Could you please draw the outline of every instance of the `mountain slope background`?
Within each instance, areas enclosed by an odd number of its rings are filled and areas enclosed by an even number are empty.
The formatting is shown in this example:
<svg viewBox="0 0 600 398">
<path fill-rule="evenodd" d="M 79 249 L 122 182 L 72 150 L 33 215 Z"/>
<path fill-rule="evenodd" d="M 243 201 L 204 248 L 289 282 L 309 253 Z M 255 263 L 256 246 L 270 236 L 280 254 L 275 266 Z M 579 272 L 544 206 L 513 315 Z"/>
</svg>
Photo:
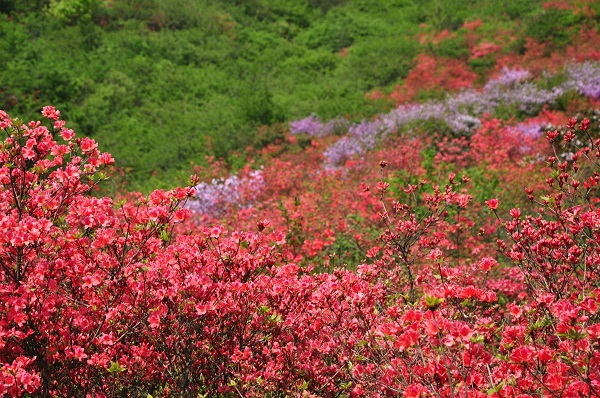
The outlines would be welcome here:
<svg viewBox="0 0 600 398">
<path fill-rule="evenodd" d="M 579 56 L 593 58 L 598 54 L 578 50 L 582 45 L 593 43 L 597 35 L 600 7 L 596 2 L 574 1 L 555 2 L 487 0 L 474 5 L 468 1 L 414 0 L 355 1 L 333 0 L 276 1 L 144 0 L 4 1 L 0 9 L 0 107 L 27 120 L 36 119 L 42 106 L 52 103 L 78 133 L 95 138 L 104 150 L 112 152 L 123 177 L 118 185 L 126 190 L 148 190 L 184 184 L 193 167 L 206 167 L 214 159 L 223 159 L 223 172 L 236 172 L 252 158 L 256 162 L 263 147 L 285 140 L 289 121 L 315 114 L 325 121 L 340 115 L 354 122 L 392 109 L 398 104 L 445 97 L 447 91 L 480 86 L 504 66 L 517 63 L 551 69 L 553 57 Z"/>
</svg>

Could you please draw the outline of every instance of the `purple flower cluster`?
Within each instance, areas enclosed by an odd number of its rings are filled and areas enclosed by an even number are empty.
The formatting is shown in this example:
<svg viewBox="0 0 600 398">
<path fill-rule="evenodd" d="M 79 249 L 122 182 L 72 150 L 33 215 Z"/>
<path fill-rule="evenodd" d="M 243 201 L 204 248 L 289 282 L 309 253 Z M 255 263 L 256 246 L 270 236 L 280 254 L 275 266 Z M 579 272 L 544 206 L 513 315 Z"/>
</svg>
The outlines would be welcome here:
<svg viewBox="0 0 600 398">
<path fill-rule="evenodd" d="M 590 98 L 596 99 L 600 99 L 600 64 L 587 61 L 582 63 L 569 65 L 565 70 L 566 76 L 566 80 L 562 85 L 567 89 L 573 89 L 580 93 L 580 94 Z"/>
<path fill-rule="evenodd" d="M 506 87 L 510 87 L 522 82 L 530 77 L 530 73 L 528 71 L 521 69 L 512 69 L 504 67 L 501 71 L 499 76 L 495 79 L 491 79 L 484 87 L 484 91 L 491 91 L 499 87 L 503 88 Z"/>
<path fill-rule="evenodd" d="M 360 142 L 352 137 L 344 136 L 335 143 L 331 145 L 324 151 L 324 155 L 327 161 L 326 168 L 330 168 L 332 166 L 336 166 L 343 165 L 347 159 L 362 155 L 367 150 L 360 143 Z"/>
<path fill-rule="evenodd" d="M 522 143 L 519 149 L 522 154 L 529 153 L 531 149 L 530 144 L 537 139 L 543 134 L 543 131 L 548 130 L 550 126 L 541 124 L 537 122 L 532 122 L 528 123 L 520 123 L 512 128 L 511 130 L 517 133 Z"/>
<path fill-rule="evenodd" d="M 516 106 L 519 110 L 528 114 L 534 114 L 545 104 L 550 104 L 555 102 L 565 91 L 564 87 L 560 86 L 555 87 L 550 90 L 540 88 L 533 82 L 525 80 L 529 77 L 529 72 L 521 70 L 516 70 L 504 68 L 498 78 L 490 80 L 483 89 L 482 95 L 482 99 L 487 109 L 486 111 L 492 112 L 499 106 L 503 105 Z"/>
<path fill-rule="evenodd" d="M 323 152 L 326 159 L 325 169 L 333 169 L 344 164 L 347 159 L 363 155 L 378 146 L 389 134 L 429 120 L 435 120 L 445 123 L 454 133 L 469 134 L 481 126 L 479 118 L 485 113 L 493 113 L 500 106 L 513 106 L 525 113 L 534 114 L 545 104 L 552 104 L 564 93 L 574 90 L 580 94 L 595 99 L 600 99 L 600 63 L 585 62 L 567 66 L 564 72 L 566 78 L 561 84 L 550 89 L 543 89 L 529 80 L 530 76 L 529 72 L 521 69 L 503 69 L 499 77 L 488 82 L 481 91 L 473 90 L 464 90 L 443 100 L 403 105 L 386 114 L 382 114 L 370 121 L 363 120 L 359 123 L 351 124 L 344 118 L 335 118 L 324 124 L 318 116 L 314 115 L 289 123 L 291 134 L 305 133 L 311 136 L 344 135 Z M 186 203 L 186 207 L 199 214 L 206 214 L 217 217 L 223 214 L 228 206 L 251 207 L 265 183 L 261 170 L 255 170 L 243 176 L 233 175 L 225 179 L 214 179 L 210 182 L 203 182 L 197 185 L 195 197 Z M 549 127 L 536 123 L 521 123 L 515 127 L 525 140 L 539 137 L 543 130 Z"/>
<path fill-rule="evenodd" d="M 324 126 L 319 117 L 313 114 L 305 118 L 290 122 L 289 125 L 291 134 L 298 134 L 305 133 L 311 136 L 316 136 L 327 135 L 323 134 Z"/>
<path fill-rule="evenodd" d="M 552 104 L 569 90 L 577 90 L 580 94 L 593 98 L 600 98 L 600 63 L 585 62 L 568 66 L 565 71 L 566 78 L 563 83 L 550 89 L 540 88 L 536 83 L 529 80 L 530 76 L 529 72 L 521 69 L 503 69 L 498 77 L 489 81 L 481 91 L 473 90 L 465 90 L 440 101 L 429 101 L 422 104 L 402 105 L 389 113 L 380 115 L 371 122 L 363 121 L 357 125 L 350 126 L 347 135 L 330 146 L 324 153 L 328 167 L 340 166 L 349 158 L 360 156 L 380 143 L 390 133 L 430 120 L 436 120 L 444 123 L 456 134 L 472 134 L 481 124 L 479 118 L 485 113 L 492 113 L 502 106 L 511 106 L 527 114 L 534 115 L 546 104 Z M 530 125 L 521 127 L 524 134 L 538 134 L 540 129 Z M 322 134 L 327 135 L 326 130 L 322 129 Z"/>
<path fill-rule="evenodd" d="M 348 134 L 326 149 L 324 155 L 330 165 L 335 166 L 343 164 L 349 158 L 361 155 L 367 151 L 373 149 L 378 143 L 382 141 L 385 136 L 388 132 L 388 128 L 378 119 L 373 121 L 368 121 L 364 120 L 357 124 L 350 126 L 348 130 Z"/>
<path fill-rule="evenodd" d="M 521 123 L 516 126 L 516 128 L 524 138 L 531 139 L 536 139 L 541 136 L 543 131 L 548 129 L 549 127 L 536 122 L 532 123 Z"/>
<path fill-rule="evenodd" d="M 261 170 L 254 170 L 244 176 L 232 175 L 227 178 L 214 179 L 210 182 L 202 182 L 195 186 L 195 195 L 186 203 L 185 207 L 198 214 L 205 214 L 214 217 L 222 216 L 228 206 L 234 205 L 243 208 L 251 207 L 264 185 L 264 178 Z"/>
</svg>

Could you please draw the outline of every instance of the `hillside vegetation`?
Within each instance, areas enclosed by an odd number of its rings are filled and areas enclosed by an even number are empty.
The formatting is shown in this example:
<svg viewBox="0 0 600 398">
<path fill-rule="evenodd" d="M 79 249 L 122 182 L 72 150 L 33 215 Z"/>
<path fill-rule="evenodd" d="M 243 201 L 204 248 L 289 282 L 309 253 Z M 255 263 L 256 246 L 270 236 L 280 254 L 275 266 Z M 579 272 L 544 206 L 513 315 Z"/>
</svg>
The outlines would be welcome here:
<svg viewBox="0 0 600 398">
<path fill-rule="evenodd" d="M 234 171 L 244 165 L 250 148 L 257 150 L 284 137 L 288 121 L 315 114 L 326 120 L 341 115 L 356 121 L 390 109 L 399 100 L 421 100 L 441 95 L 443 87 L 419 89 L 408 97 L 365 94 L 391 94 L 404 80 L 422 56 L 455 62 L 448 67 L 466 79 L 458 87 L 484 82 L 499 55 L 526 52 L 527 37 L 560 49 L 571 43 L 583 21 L 594 26 L 597 22 L 591 14 L 556 8 L 544 9 L 541 1 L 505 0 L 468 1 L 414 0 L 351 1 L 337 0 L 222 0 L 40 0 L 19 1 L 2 2 L 0 13 L 0 108 L 33 120 L 46 103 L 59 107 L 76 130 L 99 141 L 103 149 L 113 152 L 118 166 L 127 172 L 127 190 L 145 190 L 182 184 L 191 169 L 190 162 L 206 166 L 206 155 L 222 159 Z M 468 47 L 483 43 L 482 55 L 474 58 Z M 475 21 L 484 22 L 475 35 L 469 23 Z"/>
<path fill-rule="evenodd" d="M 0 398 L 100 397 L 268 398 L 467 398 L 600 397 L 600 46 L 598 1 L 304 1 L 38 1 L 2 1 L 1 37 L 0 182 Z"/>
</svg>

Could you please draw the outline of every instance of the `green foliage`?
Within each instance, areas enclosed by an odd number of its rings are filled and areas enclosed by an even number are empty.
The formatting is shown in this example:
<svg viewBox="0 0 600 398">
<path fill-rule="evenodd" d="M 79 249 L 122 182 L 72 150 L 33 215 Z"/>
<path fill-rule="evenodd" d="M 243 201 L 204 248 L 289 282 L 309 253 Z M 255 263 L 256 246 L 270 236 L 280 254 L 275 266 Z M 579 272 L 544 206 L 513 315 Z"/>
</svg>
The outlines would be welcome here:
<svg viewBox="0 0 600 398">
<path fill-rule="evenodd" d="M 472 6 L 472 1 L 468 0 L 456 0 L 452 1 L 438 0 L 421 0 L 417 2 L 419 9 L 419 14 L 421 17 L 421 22 L 429 21 L 434 28 L 440 31 L 446 29 L 452 31 L 454 31 L 461 27 L 464 21 L 464 16 L 468 14 L 467 7 Z"/>
<path fill-rule="evenodd" d="M 465 59 L 469 56 L 469 52 L 468 48 L 465 44 L 464 37 L 461 35 L 457 35 L 456 37 L 452 37 L 441 41 L 434 49 L 435 53 L 441 56 L 449 58 L 461 59 Z"/>
<path fill-rule="evenodd" d="M 329 256 L 329 267 L 352 269 L 355 269 L 356 265 L 365 262 L 366 258 L 366 253 L 353 236 L 348 234 L 338 233 L 335 238 L 335 242 L 325 249 L 325 253 Z M 318 268 L 314 270 L 318 272 L 320 271 L 324 271 Z"/>
<path fill-rule="evenodd" d="M 92 136 L 95 132 L 99 131 L 110 117 L 110 115 L 118 112 L 122 109 L 132 109 L 140 105 L 141 101 L 135 82 L 128 76 L 119 70 L 111 69 L 102 80 L 102 84 L 95 85 L 89 84 L 89 91 L 82 102 L 80 108 L 81 112 L 73 114 L 73 120 L 78 123 L 80 132 L 88 136 Z"/>
<path fill-rule="evenodd" d="M 32 12 L 43 9 L 48 7 L 51 1 L 52 0 L 2 0 L 0 3 L 0 13 L 8 15 L 14 15 L 22 13 L 27 13 Z"/>
<path fill-rule="evenodd" d="M 50 15 L 61 23 L 72 24 L 82 23 L 97 20 L 105 9 L 105 0 L 50 0 L 48 12 Z"/>
<path fill-rule="evenodd" d="M 310 146 L 312 141 L 312 137 L 305 133 L 301 133 L 301 134 L 296 135 L 298 147 L 302 149 L 304 149 Z"/>
<path fill-rule="evenodd" d="M 491 54 L 481 58 L 476 58 L 469 60 L 469 65 L 473 71 L 479 75 L 481 75 L 485 73 L 494 67 L 496 62 L 494 54 Z"/>
<path fill-rule="evenodd" d="M 196 28 L 201 27 L 207 27 L 211 22 L 205 13 L 205 6 L 200 2 L 194 2 L 187 0 L 157 0 L 157 11 L 152 22 L 155 28 L 161 29 L 165 28 L 179 30 Z"/>
<path fill-rule="evenodd" d="M 286 137 L 285 132 L 288 126 L 284 124 L 276 124 L 271 126 L 263 126 L 257 130 L 255 134 L 253 135 L 252 146 L 257 149 L 263 148 L 271 144 L 276 144 L 284 141 Z M 298 144 L 303 145 L 304 141 L 298 137 Z M 310 139 L 307 143 L 310 144 Z"/>
<path fill-rule="evenodd" d="M 430 23 L 436 30 L 440 31 L 446 29 L 452 31 L 458 30 L 466 20 L 481 19 L 485 20 L 496 19 L 513 21 L 525 18 L 530 14 L 537 11 L 545 1 L 541 0 L 482 0 L 478 1 L 464 0 L 447 1 L 443 0 L 416 0 L 415 3 L 418 6 L 417 21 L 420 22 Z"/>
<path fill-rule="evenodd" d="M 156 0 L 118 0 L 116 1 L 112 1 L 109 8 L 114 16 L 119 20 L 128 20 L 132 19 L 147 22 L 151 20 L 156 13 Z"/>
<path fill-rule="evenodd" d="M 524 36 L 532 38 L 541 43 L 543 42 L 550 43 L 557 48 L 563 47 L 570 43 L 571 37 L 571 28 L 576 26 L 578 18 L 572 11 L 552 7 L 542 9 L 528 16 L 524 22 Z"/>
<path fill-rule="evenodd" d="M 580 98 L 580 94 L 576 90 L 572 89 L 562 94 L 561 96 L 556 99 L 555 103 L 550 106 L 551 109 L 562 111 L 567 111 L 569 105 L 575 102 L 577 98 Z M 543 77 L 538 84 L 542 89 L 550 90 L 554 87 L 560 86 L 566 78 L 566 74 L 562 73 L 555 74 Z"/>
<path fill-rule="evenodd" d="M 560 44 L 565 38 L 540 16 L 540 0 L 486 0 L 482 2 L 429 0 L 304 0 L 298 1 L 274 0 L 8 0 L 0 3 L 0 108 L 28 119 L 37 119 L 43 105 L 53 104 L 77 132 L 97 138 L 103 150 L 113 153 L 119 166 L 129 169 L 130 188 L 144 191 L 177 185 L 192 161 L 198 163 L 207 155 L 219 157 L 237 164 L 244 159 L 243 152 L 249 145 L 257 148 L 283 139 L 283 130 L 271 127 L 314 113 L 325 120 L 343 115 L 355 121 L 385 111 L 390 103 L 366 99 L 365 93 L 376 88 L 389 93 L 407 75 L 417 54 L 424 50 L 415 38 L 421 23 L 440 29 L 458 30 L 458 36 L 440 42 L 433 50 L 443 57 L 463 58 L 467 56 L 460 27 L 464 20 L 499 18 L 526 18 Z M 549 11 L 556 26 L 571 29 L 574 22 L 567 12 Z M 491 60 L 487 64 L 471 66 L 484 70 L 490 67 Z M 424 93 L 422 100 L 439 93 Z"/>
<path fill-rule="evenodd" d="M 310 49 L 324 48 L 332 52 L 338 52 L 342 49 L 350 46 L 362 37 L 373 35 L 377 31 L 377 27 L 370 19 L 363 19 L 354 14 L 349 14 L 342 11 L 333 10 L 327 14 L 326 18 L 315 24 L 298 36 L 297 40 Z"/>
<path fill-rule="evenodd" d="M 512 0 L 510 1 L 503 1 L 501 7 L 495 7 L 497 11 L 496 12 L 500 13 L 510 20 L 525 18 L 527 15 L 536 10 L 544 3 L 544 0 Z"/>
<path fill-rule="evenodd" d="M 311 7 L 315 7 L 325 12 L 332 8 L 343 4 L 347 2 L 347 0 L 308 0 L 309 3 Z"/>
<path fill-rule="evenodd" d="M 428 120 L 420 121 L 416 122 L 413 126 L 408 126 L 416 129 L 420 132 L 424 132 L 427 136 L 432 136 L 436 135 L 440 137 L 456 137 L 457 133 L 444 121 L 439 119 L 426 119 Z"/>
<path fill-rule="evenodd" d="M 442 89 L 434 89 L 430 90 L 421 90 L 417 95 L 417 99 L 419 102 L 423 102 L 435 100 L 442 100 L 446 98 L 447 96 L 447 92 Z"/>
<path fill-rule="evenodd" d="M 252 84 L 242 93 L 241 106 L 245 120 L 251 126 L 270 125 L 279 122 L 283 122 L 285 118 L 281 109 L 274 103 L 272 93 L 266 86 L 258 84 Z"/>
<path fill-rule="evenodd" d="M 153 188 L 157 178 L 168 184 L 190 161 L 199 159 L 208 154 L 228 159 L 231 153 L 242 150 L 249 145 L 259 146 L 281 138 L 280 132 L 271 137 L 255 137 L 257 128 L 305 115 L 315 110 L 327 118 L 351 111 L 358 118 L 366 112 L 375 113 L 381 108 L 366 107 L 363 88 L 372 85 L 363 82 L 370 76 L 353 75 L 351 82 L 343 81 L 349 76 L 337 72 L 343 61 L 328 45 L 309 47 L 289 41 L 303 29 L 309 29 L 314 15 L 326 17 L 308 6 L 284 1 L 255 1 L 257 8 L 250 10 L 246 6 L 222 8 L 207 1 L 116 0 L 104 2 L 88 0 L 53 1 L 48 10 L 20 15 L 21 24 L 0 15 L 0 108 L 35 119 L 43 105 L 52 104 L 60 109 L 78 132 L 96 137 L 104 148 L 115 155 L 118 165 L 129 169 L 130 186 L 147 191 Z M 369 17 L 358 15 L 362 25 L 368 25 Z M 390 76 L 390 71 L 384 71 L 381 76 Z"/>
<path fill-rule="evenodd" d="M 497 194 L 500 184 L 498 176 L 494 174 L 484 171 L 486 170 L 485 165 L 481 165 L 478 167 L 474 167 L 467 170 L 465 174 L 469 176 L 471 180 L 471 187 L 469 191 L 473 198 L 474 203 L 482 203 L 489 198 Z"/>
<path fill-rule="evenodd" d="M 303 218 L 293 218 L 281 200 L 279 198 L 278 208 L 287 225 L 288 231 L 286 235 L 286 240 L 291 249 L 296 252 L 300 251 L 300 250 L 306 239 L 306 232 L 303 227 Z M 301 202 L 299 198 L 294 198 L 294 208 L 300 207 Z"/>
<path fill-rule="evenodd" d="M 360 43 L 353 47 L 341 72 L 349 79 L 363 79 L 363 84 L 361 88 L 366 91 L 379 86 L 387 86 L 407 76 L 413 65 L 412 61 L 418 52 L 418 49 L 413 40 L 402 36 L 390 38 L 389 37 L 377 38 L 373 38 L 368 42 Z M 381 54 L 386 54 L 386 56 L 381 56 Z"/>
<path fill-rule="evenodd" d="M 525 120 L 525 119 L 533 114 L 535 114 L 541 110 L 543 106 L 539 106 L 529 112 L 522 111 L 518 105 L 514 104 L 507 104 L 503 103 L 496 107 L 494 112 L 494 116 L 500 119 L 507 120 L 512 118 L 519 121 Z"/>
</svg>

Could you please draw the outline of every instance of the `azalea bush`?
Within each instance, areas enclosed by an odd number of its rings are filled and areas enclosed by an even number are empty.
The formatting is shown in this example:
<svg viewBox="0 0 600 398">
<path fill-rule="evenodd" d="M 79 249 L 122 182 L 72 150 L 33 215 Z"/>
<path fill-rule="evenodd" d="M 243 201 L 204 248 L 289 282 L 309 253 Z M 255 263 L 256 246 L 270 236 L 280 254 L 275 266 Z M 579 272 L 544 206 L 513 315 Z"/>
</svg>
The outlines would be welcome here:
<svg viewBox="0 0 600 398">
<path fill-rule="evenodd" d="M 108 153 L 100 153 L 95 142 L 88 138 L 76 138 L 73 130 L 67 128 L 58 111 L 51 107 L 45 107 L 42 114 L 52 123 L 49 129 L 39 122 L 23 123 L 0 111 L 0 127 L 4 135 L 1 156 L 1 191 L 2 200 L 1 257 L 2 271 L 0 275 L 2 298 L 0 336 L 1 358 L 0 393 L 18 396 L 25 392 L 42 396 L 61 395 L 78 395 L 112 386 L 107 369 L 114 370 L 128 338 L 135 335 L 140 327 L 135 317 L 143 307 L 139 305 L 140 294 L 144 291 L 144 263 L 157 254 L 170 239 L 170 224 L 175 220 L 181 222 L 187 213 L 178 205 L 190 195 L 190 189 L 179 189 L 168 192 L 156 191 L 148 197 L 117 204 L 108 198 L 96 198 L 89 195 L 91 189 L 103 178 L 102 169 L 115 162 Z"/>
<path fill-rule="evenodd" d="M 322 168 L 324 137 L 302 150 L 303 164 L 290 154 L 266 163 L 258 174 L 246 169 L 239 177 L 202 184 L 193 176 L 188 187 L 114 199 L 92 195 L 114 159 L 89 138 L 78 138 L 53 107 L 44 107 L 45 122 L 24 123 L 0 111 L 0 128 L 4 136 L 0 151 L 0 396 L 264 397 L 295 396 L 319 397 L 600 396 L 600 288 L 599 137 L 597 123 L 572 117 L 564 126 L 539 135 L 540 126 L 561 118 L 546 111 L 526 125 L 512 125 L 491 117 L 483 117 L 470 137 L 423 138 L 416 135 L 395 138 L 367 159 L 348 160 L 338 169 Z M 218 214 L 193 215 L 204 194 L 211 205 L 215 191 L 221 204 Z M 242 191 L 230 201 L 226 200 L 229 186 Z"/>
<path fill-rule="evenodd" d="M 507 221 L 500 216 L 502 203 L 495 198 L 486 201 L 486 205 L 497 217 L 504 236 L 495 243 L 502 256 L 481 258 L 477 261 L 461 259 L 443 251 L 444 239 L 452 228 L 442 228 L 446 235 L 433 233 L 448 219 L 450 207 L 469 207 L 471 197 L 454 194 L 457 183 L 452 176 L 444 188 L 434 187 L 434 193 L 423 196 L 426 210 L 420 218 L 411 213 L 411 207 L 397 202 L 386 216 L 391 221 L 384 235 L 385 247 L 384 264 L 390 264 L 384 280 L 394 280 L 393 287 L 403 286 L 397 294 L 400 299 L 386 309 L 385 322 L 375 329 L 361 350 L 361 358 L 377 351 L 375 366 L 367 360 L 355 372 L 362 382 L 359 391 L 369 396 L 402 394 L 406 396 L 595 396 L 599 394 L 598 317 L 599 298 L 596 223 L 597 182 L 598 140 L 589 132 L 589 120 L 584 119 L 579 123 L 573 118 L 568 122 L 565 134 L 554 131 L 548 133 L 548 140 L 559 147 L 558 138 L 566 145 L 576 138 L 587 143 L 579 147 L 572 160 L 558 163 L 555 156 L 550 156 L 547 162 L 555 168 L 546 182 L 553 190 L 537 199 L 530 188 L 526 190 L 530 201 L 539 206 L 532 214 L 524 214 L 519 207 L 509 209 Z M 407 192 L 412 193 L 420 188 L 408 185 Z M 377 188 L 382 193 L 387 187 L 384 183 Z"/>
</svg>

